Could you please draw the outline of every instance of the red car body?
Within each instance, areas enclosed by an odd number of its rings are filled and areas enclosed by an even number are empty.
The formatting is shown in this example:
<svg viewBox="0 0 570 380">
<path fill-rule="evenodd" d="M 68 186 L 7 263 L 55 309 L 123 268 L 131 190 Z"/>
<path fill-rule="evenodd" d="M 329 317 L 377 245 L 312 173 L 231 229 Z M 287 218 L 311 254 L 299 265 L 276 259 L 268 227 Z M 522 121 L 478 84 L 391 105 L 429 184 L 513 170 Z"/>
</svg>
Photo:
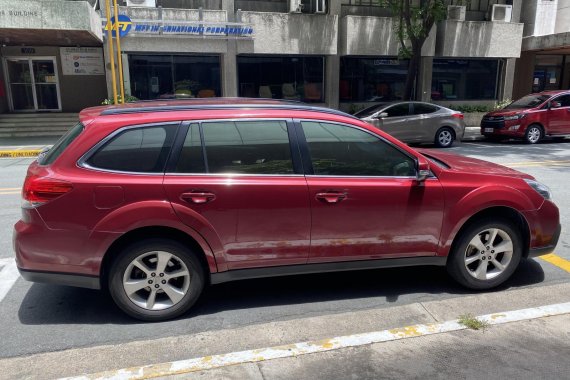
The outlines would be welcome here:
<svg viewBox="0 0 570 380">
<path fill-rule="evenodd" d="M 570 135 L 570 91 L 547 91 L 535 94 L 531 94 L 508 106 L 503 109 L 487 113 L 481 120 L 481 135 L 493 138 L 508 138 L 525 139 L 530 143 L 536 143 L 545 136 L 559 136 Z M 535 98 L 535 102 L 524 102 L 518 107 L 516 103 L 526 98 Z M 531 134 L 534 130 L 537 134 Z"/>
<path fill-rule="evenodd" d="M 524 240 L 523 255 L 527 257 L 552 252 L 560 232 L 558 208 L 523 181 L 532 176 L 488 162 L 447 153 L 415 150 L 364 122 L 337 112 L 328 112 L 310 107 L 280 106 L 280 101 L 263 108 L 254 105 L 207 108 L 218 103 L 213 100 L 202 109 L 184 109 L 184 101 L 164 111 L 130 112 L 102 115 L 105 110 L 136 108 L 142 104 L 120 107 L 96 107 L 81 112 L 80 119 L 85 128 L 51 165 L 43 165 L 36 161 L 30 165 L 22 195 L 26 201 L 42 196 L 42 188 L 61 192 L 40 205 L 22 208 L 22 219 L 15 225 L 14 242 L 17 264 L 25 279 L 93 288 L 104 288 L 106 275 L 112 262 L 126 244 L 152 236 L 169 237 L 190 246 L 201 255 L 208 269 L 208 282 L 215 283 L 236 279 L 310 272 L 412 265 L 445 265 L 455 238 L 467 222 L 482 215 L 495 215 L 517 218 Z M 105 171 L 82 166 L 81 158 L 103 140 L 125 126 L 142 124 L 220 119 L 285 120 L 293 125 L 295 120 L 315 120 L 357 127 L 379 137 L 416 160 L 419 167 L 431 169 L 431 175 L 421 182 L 414 177 L 377 177 L 316 176 L 301 172 L 292 175 L 180 174 L 137 174 Z M 170 107 L 170 103 L 143 103 L 144 107 Z"/>
</svg>

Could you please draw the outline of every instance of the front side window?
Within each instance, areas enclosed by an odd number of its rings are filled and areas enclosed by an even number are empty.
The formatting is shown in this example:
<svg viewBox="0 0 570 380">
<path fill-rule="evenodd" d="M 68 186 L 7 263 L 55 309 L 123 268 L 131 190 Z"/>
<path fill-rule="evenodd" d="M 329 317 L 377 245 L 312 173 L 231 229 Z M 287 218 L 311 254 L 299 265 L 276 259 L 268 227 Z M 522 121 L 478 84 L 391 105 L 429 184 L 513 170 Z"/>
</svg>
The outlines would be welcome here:
<svg viewBox="0 0 570 380">
<path fill-rule="evenodd" d="M 365 131 L 343 125 L 318 122 L 303 122 L 302 127 L 307 141 L 315 175 L 344 176 L 415 176 L 415 164 L 413 159 L 383 140 Z"/>
<path fill-rule="evenodd" d="M 388 108 L 384 111 L 388 114 L 388 117 L 395 117 L 408 116 L 409 114 L 409 104 L 405 103 L 401 104 L 398 104 Z"/>
<path fill-rule="evenodd" d="M 208 171 L 210 173 L 273 174 L 293 174 L 294 172 L 286 121 L 223 121 L 221 122 L 208 122 L 202 124 Z"/>
<path fill-rule="evenodd" d="M 551 100 L 554 102 L 558 102 L 560 105 L 560 107 L 570 107 L 570 95 L 563 95 Z"/>
<path fill-rule="evenodd" d="M 149 173 L 159 173 L 164 171 L 165 166 L 172 144 L 176 130 L 176 125 L 162 125 L 127 129 L 115 136 L 94 153 L 86 162 L 89 166 L 101 169 L 126 172 Z"/>
</svg>

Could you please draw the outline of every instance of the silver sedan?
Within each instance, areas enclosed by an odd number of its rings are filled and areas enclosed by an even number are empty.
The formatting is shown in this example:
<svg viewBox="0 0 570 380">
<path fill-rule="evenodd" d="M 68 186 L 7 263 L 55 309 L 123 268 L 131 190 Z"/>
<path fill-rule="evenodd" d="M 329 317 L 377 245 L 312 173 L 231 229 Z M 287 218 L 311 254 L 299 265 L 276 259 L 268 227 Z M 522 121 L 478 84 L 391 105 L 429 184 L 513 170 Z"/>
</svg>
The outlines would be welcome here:
<svg viewBox="0 0 570 380">
<path fill-rule="evenodd" d="M 465 130 L 465 125 L 462 113 L 438 105 L 421 102 L 393 102 L 374 105 L 356 113 L 355 116 L 369 123 L 406 143 L 433 143 L 438 147 L 444 148 L 452 146 L 454 140 L 462 140 Z"/>
</svg>

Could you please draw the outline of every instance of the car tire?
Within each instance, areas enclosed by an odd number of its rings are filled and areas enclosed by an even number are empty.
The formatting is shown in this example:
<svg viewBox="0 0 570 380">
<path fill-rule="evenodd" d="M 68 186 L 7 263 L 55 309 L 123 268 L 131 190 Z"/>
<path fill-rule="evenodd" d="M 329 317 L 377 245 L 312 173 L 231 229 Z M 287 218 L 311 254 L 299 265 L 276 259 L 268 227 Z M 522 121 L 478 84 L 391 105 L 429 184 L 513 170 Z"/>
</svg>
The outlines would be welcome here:
<svg viewBox="0 0 570 380">
<path fill-rule="evenodd" d="M 175 318 L 185 313 L 195 304 L 203 290 L 205 283 L 205 276 L 203 268 L 196 254 L 187 247 L 176 241 L 164 239 L 147 239 L 128 246 L 114 261 L 111 266 L 108 281 L 109 292 L 119 308 L 131 317 L 145 321 L 162 321 Z"/>
<path fill-rule="evenodd" d="M 522 256 L 522 239 L 520 231 L 508 220 L 491 218 L 493 219 L 481 219 L 471 224 L 461 232 L 454 242 L 447 264 L 448 273 L 459 283 L 468 288 L 478 290 L 491 289 L 501 284 L 511 276 L 518 266 Z"/>
<path fill-rule="evenodd" d="M 447 148 L 452 146 L 455 139 L 455 135 L 452 129 L 447 127 L 443 127 L 438 130 L 435 135 L 434 142 L 437 147 L 442 148 Z"/>
<path fill-rule="evenodd" d="M 524 139 L 525 137 L 525 142 L 529 144 L 535 144 L 537 143 L 543 138 L 544 134 L 541 126 L 540 126 L 536 124 L 533 124 L 529 126 L 525 132 Z"/>
</svg>

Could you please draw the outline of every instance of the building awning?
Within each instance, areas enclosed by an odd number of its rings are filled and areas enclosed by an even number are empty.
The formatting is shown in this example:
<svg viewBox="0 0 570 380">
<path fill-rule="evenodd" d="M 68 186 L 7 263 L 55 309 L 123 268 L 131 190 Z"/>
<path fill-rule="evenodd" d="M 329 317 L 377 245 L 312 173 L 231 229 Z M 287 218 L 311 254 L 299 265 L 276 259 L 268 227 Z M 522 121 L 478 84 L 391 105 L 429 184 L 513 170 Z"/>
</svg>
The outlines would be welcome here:
<svg viewBox="0 0 570 380">
<path fill-rule="evenodd" d="M 16 2 L 12 0 L 0 0 L 0 43 L 6 45 L 32 45 L 55 46 L 67 45 L 100 46 L 102 42 L 101 20 L 97 12 L 85 1 L 46 1 L 20 0 Z"/>
</svg>

